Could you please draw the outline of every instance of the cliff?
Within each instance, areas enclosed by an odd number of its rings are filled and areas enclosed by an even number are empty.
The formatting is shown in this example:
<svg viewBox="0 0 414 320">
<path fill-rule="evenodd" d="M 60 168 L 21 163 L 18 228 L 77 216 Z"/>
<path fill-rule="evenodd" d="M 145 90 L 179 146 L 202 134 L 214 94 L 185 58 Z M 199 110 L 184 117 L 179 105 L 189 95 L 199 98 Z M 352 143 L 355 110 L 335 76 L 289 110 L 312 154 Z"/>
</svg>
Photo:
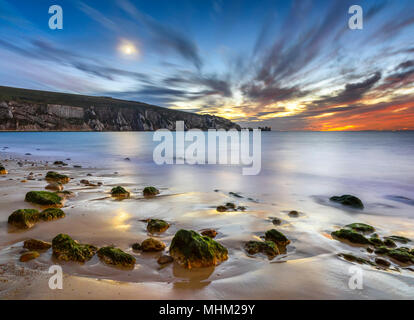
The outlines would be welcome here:
<svg viewBox="0 0 414 320">
<path fill-rule="evenodd" d="M 176 121 L 184 120 L 186 129 L 198 128 L 203 130 L 212 129 L 240 129 L 239 125 L 220 117 L 209 115 L 202 115 L 169 109 L 138 102 L 121 100 L 108 97 L 99 97 L 52 92 L 5 87 L 0 86 L 0 131 L 151 131 L 163 128 L 174 130 Z"/>
</svg>

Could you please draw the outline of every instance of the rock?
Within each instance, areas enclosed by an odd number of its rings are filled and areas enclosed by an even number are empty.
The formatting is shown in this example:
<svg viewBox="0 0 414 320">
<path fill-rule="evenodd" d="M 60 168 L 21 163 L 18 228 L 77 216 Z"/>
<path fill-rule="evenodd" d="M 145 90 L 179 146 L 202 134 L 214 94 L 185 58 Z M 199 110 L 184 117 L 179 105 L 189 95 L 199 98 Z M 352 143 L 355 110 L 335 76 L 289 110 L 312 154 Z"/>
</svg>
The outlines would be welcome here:
<svg viewBox="0 0 414 320">
<path fill-rule="evenodd" d="M 366 249 L 368 253 L 373 253 L 374 251 L 375 250 L 370 247 L 369 247 L 367 248 Z"/>
<path fill-rule="evenodd" d="M 52 164 L 56 165 L 67 166 L 67 163 L 66 163 L 62 161 L 56 161 Z"/>
<path fill-rule="evenodd" d="M 229 209 L 227 207 L 220 205 L 222 206 L 219 206 L 215 209 L 219 212 L 225 212 Z"/>
<path fill-rule="evenodd" d="M 89 180 L 83 179 L 81 180 L 80 181 L 81 184 L 89 185 L 90 184 Z"/>
<path fill-rule="evenodd" d="M 147 230 L 148 232 L 153 233 L 161 233 L 167 230 L 169 227 L 170 226 L 166 221 L 158 219 L 150 219 L 149 221 L 148 219 Z"/>
<path fill-rule="evenodd" d="M 30 202 L 41 205 L 45 205 L 57 207 L 61 207 L 63 206 L 62 202 L 62 198 L 55 193 L 50 192 L 46 191 L 31 191 L 26 194 L 25 201 Z"/>
<path fill-rule="evenodd" d="M 216 210 L 219 212 L 233 211 L 237 211 L 239 209 L 241 210 L 239 211 L 244 211 L 246 208 L 242 206 L 237 207 L 237 209 L 236 209 L 236 205 L 233 203 L 229 202 L 224 205 L 224 206 L 222 205 L 217 207 Z"/>
<path fill-rule="evenodd" d="M 170 246 L 170 254 L 178 263 L 186 268 L 214 266 L 228 259 L 228 252 L 226 248 L 214 240 L 208 237 L 199 235 L 198 233 L 192 230 L 188 230 L 180 229 L 175 235 Z"/>
<path fill-rule="evenodd" d="M 56 192 L 57 195 L 64 199 L 66 199 L 71 198 L 75 196 L 75 193 L 71 192 L 73 191 L 64 190 L 62 191 L 60 191 Z"/>
<path fill-rule="evenodd" d="M 151 187 L 145 187 L 143 190 L 143 195 L 146 197 L 150 197 L 158 195 L 160 193 L 158 189 L 154 187 L 150 186 Z"/>
<path fill-rule="evenodd" d="M 215 238 L 217 234 L 217 232 L 213 229 L 208 229 L 203 231 L 202 230 L 201 235 L 206 236 L 211 238 Z"/>
<path fill-rule="evenodd" d="M 225 208 L 226 207 L 229 209 L 235 210 L 236 209 L 236 205 L 233 203 L 228 202 L 228 203 L 225 204 Z"/>
<path fill-rule="evenodd" d="M 273 224 L 276 225 L 280 225 L 282 222 L 282 220 L 278 218 L 273 218 L 272 221 Z"/>
<path fill-rule="evenodd" d="M 375 231 L 375 228 L 369 225 L 362 223 L 354 223 L 344 226 L 351 229 L 351 230 L 366 233 L 371 233 Z"/>
<path fill-rule="evenodd" d="M 157 263 L 161 265 L 168 264 L 168 263 L 172 263 L 174 261 L 173 257 L 172 257 L 168 255 L 162 255 L 162 256 L 158 258 Z"/>
<path fill-rule="evenodd" d="M 412 241 L 411 240 L 411 239 L 405 237 L 392 235 L 392 236 L 385 237 L 384 239 L 389 239 L 393 241 L 399 242 L 405 244 Z"/>
<path fill-rule="evenodd" d="M 94 246 L 87 244 L 80 244 L 72 239 L 71 237 L 65 234 L 59 234 L 52 240 L 52 244 L 53 254 L 57 259 L 67 261 L 85 262 L 91 259 L 98 249 Z"/>
<path fill-rule="evenodd" d="M 35 209 L 21 209 L 14 211 L 8 218 L 8 223 L 18 228 L 27 229 L 28 229 L 34 226 L 37 221 L 38 223 L 39 217 L 39 211 Z"/>
<path fill-rule="evenodd" d="M 394 248 L 397 247 L 397 246 L 394 241 L 388 238 L 389 239 L 385 239 L 384 241 L 384 245 L 390 248 Z"/>
<path fill-rule="evenodd" d="M 378 266 L 379 265 L 386 267 L 388 267 L 392 264 L 390 262 L 384 259 L 380 258 L 376 257 L 378 258 L 375 258 L 375 262 Z"/>
<path fill-rule="evenodd" d="M 25 249 L 32 250 L 46 250 L 52 247 L 52 245 L 51 243 L 40 240 L 32 239 L 30 239 L 25 241 L 23 246 Z"/>
<path fill-rule="evenodd" d="M 244 206 L 238 206 L 236 210 L 237 211 L 245 211 L 246 209 L 246 207 Z"/>
<path fill-rule="evenodd" d="M 58 219 L 63 218 L 65 217 L 65 213 L 61 209 L 55 208 L 50 208 L 43 210 L 39 215 L 39 219 L 43 220 L 44 221 L 50 221 Z"/>
<path fill-rule="evenodd" d="M 166 246 L 163 242 L 157 239 L 152 238 L 148 238 L 141 243 L 141 247 L 140 249 L 145 252 L 155 252 L 164 250 Z"/>
<path fill-rule="evenodd" d="M 405 250 L 402 250 L 399 248 L 395 249 L 393 249 L 388 252 L 387 255 L 388 256 L 400 262 L 405 263 L 411 264 L 414 263 L 414 256 Z"/>
<path fill-rule="evenodd" d="M 141 244 L 137 243 L 133 243 L 135 244 L 132 244 L 132 249 L 137 251 L 140 250 L 141 250 Z"/>
<path fill-rule="evenodd" d="M 350 195 L 343 195 L 341 196 L 334 196 L 330 198 L 330 201 L 337 202 L 345 206 L 348 206 L 359 209 L 363 209 L 365 207 L 364 206 L 361 200 L 358 198 L 354 196 Z"/>
<path fill-rule="evenodd" d="M 27 252 L 26 252 L 21 255 L 19 260 L 22 262 L 26 262 L 35 259 L 41 255 L 36 251 L 29 251 Z"/>
<path fill-rule="evenodd" d="M 368 239 L 367 239 L 362 235 L 361 234 L 351 230 L 345 229 L 340 229 L 340 230 L 332 232 L 331 235 L 335 238 L 343 240 L 347 240 L 352 243 L 357 244 L 361 244 L 366 245 L 370 243 Z"/>
<path fill-rule="evenodd" d="M 275 229 L 271 229 L 271 230 L 266 231 L 265 236 L 265 240 L 274 242 L 277 246 L 287 246 L 290 242 L 291 241 L 287 239 L 285 235 Z"/>
<path fill-rule="evenodd" d="M 58 182 L 52 182 L 46 186 L 45 189 L 55 191 L 63 191 L 63 189 L 64 189 L 62 184 Z"/>
<path fill-rule="evenodd" d="M 374 252 L 377 254 L 389 254 L 387 253 L 391 250 L 390 249 L 384 246 L 380 246 L 379 248 L 376 248 Z"/>
<path fill-rule="evenodd" d="M 123 158 L 125 159 L 123 160 L 130 161 L 130 158 L 126 157 L 127 158 Z"/>
<path fill-rule="evenodd" d="M 239 194 L 234 192 L 229 192 L 229 195 L 233 196 L 237 198 L 242 198 L 244 197 Z"/>
<path fill-rule="evenodd" d="M 46 173 L 45 179 L 48 181 L 61 182 L 59 183 L 65 184 L 69 182 L 70 180 L 70 178 L 68 176 L 61 174 L 58 173 L 53 171 L 50 171 Z"/>
<path fill-rule="evenodd" d="M 5 167 L 1 164 L 0 165 L 0 175 L 6 175 L 8 172 Z"/>
<path fill-rule="evenodd" d="M 114 197 L 124 198 L 128 198 L 130 196 L 130 192 L 129 192 L 122 187 L 120 186 L 118 186 L 111 189 L 111 195 Z"/>
<path fill-rule="evenodd" d="M 121 249 L 110 246 L 106 247 L 104 247 L 99 249 L 97 252 L 98 257 L 105 263 L 107 264 L 129 268 L 133 268 L 135 264 L 136 260 L 132 255 L 128 254 L 121 250 Z"/>
<path fill-rule="evenodd" d="M 263 253 L 267 255 L 269 259 L 272 259 L 280 253 L 278 248 L 274 242 L 270 241 L 248 241 L 245 245 L 245 249 L 248 254 L 253 255 L 259 253 Z"/>
<path fill-rule="evenodd" d="M 293 210 L 291 211 L 287 214 L 291 217 L 298 217 L 299 215 L 299 213 L 297 211 Z"/>
<path fill-rule="evenodd" d="M 370 243 L 376 247 L 379 247 L 384 245 L 384 242 L 380 239 L 377 237 L 371 237 L 369 240 Z"/>
<path fill-rule="evenodd" d="M 342 253 L 338 255 L 342 257 L 346 260 L 352 262 L 356 262 L 360 264 L 366 264 L 373 265 L 375 264 L 370 261 L 369 260 L 354 256 L 355 255 L 344 253 Z"/>
</svg>

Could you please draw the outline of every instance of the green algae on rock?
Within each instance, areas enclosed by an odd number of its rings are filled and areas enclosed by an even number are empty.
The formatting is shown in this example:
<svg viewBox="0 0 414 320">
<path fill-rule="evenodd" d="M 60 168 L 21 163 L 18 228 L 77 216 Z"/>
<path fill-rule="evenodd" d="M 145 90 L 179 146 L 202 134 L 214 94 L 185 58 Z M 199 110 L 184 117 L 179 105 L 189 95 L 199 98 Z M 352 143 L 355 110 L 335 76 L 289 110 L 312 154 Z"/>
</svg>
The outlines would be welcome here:
<svg viewBox="0 0 414 320">
<path fill-rule="evenodd" d="M 401 248 L 395 248 L 397 249 L 392 249 L 388 251 L 387 256 L 388 256 L 400 262 L 404 263 L 413 264 L 414 262 L 414 257 L 411 253 L 406 250 L 402 250 Z"/>
<path fill-rule="evenodd" d="M 148 222 L 147 227 L 147 231 L 151 233 L 161 233 L 165 231 L 169 228 L 170 225 L 165 221 L 160 219 L 149 219 Z"/>
<path fill-rule="evenodd" d="M 37 221 L 38 223 L 39 217 L 39 211 L 35 209 L 19 209 L 15 211 L 8 217 L 8 223 L 18 228 L 27 229 L 28 229 L 34 226 Z"/>
<path fill-rule="evenodd" d="M 280 254 L 279 250 L 276 244 L 272 241 L 252 241 L 254 240 L 246 242 L 244 247 L 245 249 L 248 254 L 253 255 L 259 253 L 263 253 L 267 255 L 269 259 L 273 259 L 276 256 Z"/>
<path fill-rule="evenodd" d="M 111 195 L 114 197 L 119 197 L 128 198 L 130 195 L 130 193 L 125 189 L 121 186 L 118 186 L 111 189 Z"/>
<path fill-rule="evenodd" d="M 371 233 L 375 231 L 375 228 L 367 224 L 361 223 L 354 223 L 344 226 L 348 228 L 349 228 L 354 231 L 365 233 Z"/>
<path fill-rule="evenodd" d="M 228 259 L 228 250 L 218 242 L 206 236 L 202 236 L 192 230 L 188 230 L 180 229 L 175 235 L 170 246 L 170 254 L 179 264 L 187 268 L 200 267 L 205 267 L 214 266 Z"/>
<path fill-rule="evenodd" d="M 36 251 L 29 251 L 27 252 L 26 252 L 21 255 L 19 260 L 22 262 L 26 262 L 35 259 L 41 255 Z"/>
<path fill-rule="evenodd" d="M 55 193 L 46 191 L 31 191 L 27 193 L 25 197 L 25 201 L 41 205 L 53 206 L 56 207 L 61 207 L 63 206 L 61 197 Z"/>
<path fill-rule="evenodd" d="M 131 268 L 135 265 L 136 259 L 131 255 L 126 253 L 120 249 L 112 246 L 108 246 L 106 247 L 100 248 L 97 252 L 98 257 L 105 263 L 107 264 L 129 268 Z"/>
<path fill-rule="evenodd" d="M 289 244 L 290 242 L 284 234 L 275 229 L 271 229 L 271 230 L 266 231 L 265 236 L 266 241 L 271 241 L 275 243 L 276 245 L 281 246 L 285 246 Z"/>
<path fill-rule="evenodd" d="M 44 221 L 50 221 L 62 218 L 66 217 L 65 216 L 65 214 L 63 210 L 56 208 L 50 208 L 43 210 L 39 215 L 39 219 L 43 220 Z"/>
<path fill-rule="evenodd" d="M 340 196 L 332 196 L 330 199 L 330 201 L 337 202 L 345 206 L 348 206 L 359 209 L 363 209 L 365 207 L 364 206 L 361 200 L 358 198 L 352 195 L 344 195 Z"/>
<path fill-rule="evenodd" d="M 375 265 L 374 263 L 366 259 L 355 256 L 353 254 L 347 253 L 340 253 L 339 256 L 344 258 L 346 260 L 352 262 L 356 262 L 360 264 L 364 264 L 373 265 L 371 266 Z"/>
<path fill-rule="evenodd" d="M 378 237 L 370 237 L 369 241 L 373 246 L 378 247 L 383 246 L 384 244 L 384 242 Z"/>
<path fill-rule="evenodd" d="M 94 246 L 87 244 L 80 244 L 76 241 L 72 239 L 69 235 L 63 234 L 59 234 L 52 240 L 52 244 L 53 254 L 57 259 L 67 261 L 85 262 L 91 259 L 98 249 Z"/>
<path fill-rule="evenodd" d="M 67 176 L 62 174 L 60 174 L 54 171 L 50 171 L 46 174 L 45 178 L 47 181 L 51 181 L 58 182 L 64 184 L 68 183 L 70 180 L 71 179 Z"/>
<path fill-rule="evenodd" d="M 135 243 L 133 244 L 132 245 L 132 249 L 136 251 L 141 250 L 141 244 L 139 243 Z"/>
<path fill-rule="evenodd" d="M 160 193 L 158 189 L 152 186 L 148 187 L 145 187 L 143 190 L 143 194 L 145 197 L 149 197 L 158 195 Z"/>
<path fill-rule="evenodd" d="M 411 239 L 401 236 L 397 236 L 393 235 L 392 236 L 384 237 L 384 239 L 389 239 L 393 241 L 405 244 L 412 241 L 411 240 Z"/>
<path fill-rule="evenodd" d="M 397 247 L 396 243 L 392 240 L 388 238 L 389 239 L 385 239 L 384 241 L 384 245 L 390 248 L 394 248 Z"/>
<path fill-rule="evenodd" d="M 52 247 L 52 245 L 51 243 L 40 240 L 34 239 L 27 239 L 29 240 L 25 240 L 24 243 L 23 248 L 30 250 L 46 250 Z"/>
<path fill-rule="evenodd" d="M 359 233 L 351 230 L 345 229 L 340 229 L 340 230 L 332 232 L 331 235 L 335 238 L 343 240 L 347 240 L 352 243 L 366 245 L 370 243 L 369 240 Z"/>
<path fill-rule="evenodd" d="M 148 238 L 141 243 L 140 249 L 145 252 L 155 252 L 162 251 L 165 249 L 166 245 L 161 241 L 157 239 L 152 238 Z"/>
</svg>

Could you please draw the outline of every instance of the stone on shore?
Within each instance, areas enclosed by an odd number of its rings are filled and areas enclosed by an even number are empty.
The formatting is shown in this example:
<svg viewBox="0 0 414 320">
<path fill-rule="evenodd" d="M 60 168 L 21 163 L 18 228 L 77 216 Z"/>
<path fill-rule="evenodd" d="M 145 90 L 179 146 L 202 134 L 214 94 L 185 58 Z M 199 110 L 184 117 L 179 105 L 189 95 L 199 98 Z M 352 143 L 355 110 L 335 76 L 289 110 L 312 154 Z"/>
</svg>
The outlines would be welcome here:
<svg viewBox="0 0 414 320">
<path fill-rule="evenodd" d="M 126 253 L 120 249 L 111 246 L 107 246 L 107 247 L 100 248 L 97 252 L 98 257 L 105 263 L 107 264 L 124 267 L 128 268 L 132 268 L 135 264 L 136 260 L 132 255 Z"/>
<path fill-rule="evenodd" d="M 352 208 L 362 209 L 365 207 L 364 206 L 361 200 L 358 198 L 352 195 L 343 195 L 341 196 L 334 196 L 330 198 L 330 201 L 336 202 L 341 204 L 345 206 L 354 207 Z"/>
<path fill-rule="evenodd" d="M 65 216 L 65 214 L 63 210 L 56 208 L 49 208 L 44 210 L 39 214 L 39 218 L 44 221 L 50 221 L 62 218 L 66 217 Z"/>
<path fill-rule="evenodd" d="M 130 196 L 130 192 L 129 192 L 121 186 L 118 186 L 111 189 L 111 195 L 114 197 L 124 198 L 128 198 Z"/>
<path fill-rule="evenodd" d="M 352 243 L 357 244 L 366 245 L 370 243 L 369 240 L 359 233 L 352 230 L 344 229 L 340 229 L 340 230 L 332 232 L 331 235 L 335 238 L 343 240 L 346 240 Z"/>
<path fill-rule="evenodd" d="M 383 239 L 389 239 L 393 241 L 405 244 L 412 241 L 411 240 L 411 239 L 401 236 L 397 236 L 393 235 L 391 236 L 386 237 Z"/>
<path fill-rule="evenodd" d="M 180 229 L 175 235 L 170 246 L 170 255 L 181 265 L 189 269 L 196 267 L 205 267 L 214 266 L 228 259 L 228 250 L 218 242 L 206 236 L 202 236 L 192 230 L 188 230 Z"/>
<path fill-rule="evenodd" d="M 51 181 L 58 182 L 64 184 L 68 183 L 70 180 L 71 179 L 67 176 L 62 174 L 60 174 L 54 171 L 50 171 L 46 174 L 45 178 L 47 181 Z"/>
<path fill-rule="evenodd" d="M 29 240 L 25 240 L 24 243 L 23 248 L 30 250 L 46 250 L 52 247 L 52 245 L 51 243 L 40 240 L 34 239 L 27 239 Z"/>
<path fill-rule="evenodd" d="M 161 233 L 165 231 L 169 228 L 170 225 L 165 221 L 160 219 L 149 219 L 148 222 L 147 227 L 147 231 L 151 233 Z"/>
<path fill-rule="evenodd" d="M 143 190 L 143 195 L 146 197 L 150 197 L 158 195 L 160 193 L 158 189 L 152 186 L 148 187 L 145 187 Z"/>
<path fill-rule="evenodd" d="M 5 167 L 1 164 L 0 165 L 0 175 L 4 175 L 8 174 L 8 172 Z"/>
<path fill-rule="evenodd" d="M 217 233 L 218 232 L 213 229 L 206 229 L 208 230 L 203 230 L 201 233 L 201 235 L 206 236 L 211 238 L 215 238 L 217 234 Z"/>
<path fill-rule="evenodd" d="M 26 194 L 25 201 L 41 205 L 53 206 L 58 208 L 63 206 L 62 202 L 62 198 L 55 193 L 46 191 L 31 191 Z"/>
<path fill-rule="evenodd" d="M 26 252 L 21 255 L 19 260 L 22 262 L 26 262 L 35 259 L 41 255 L 36 251 L 29 251 L 27 252 Z"/>
<path fill-rule="evenodd" d="M 285 235 L 275 229 L 271 229 L 271 230 L 266 231 L 265 236 L 265 240 L 274 242 L 277 246 L 287 246 L 290 242 Z"/>
<path fill-rule="evenodd" d="M 63 191 L 63 189 L 64 189 L 62 184 L 58 182 L 52 182 L 48 184 L 45 188 L 45 189 L 53 191 Z"/>
<path fill-rule="evenodd" d="M 262 253 L 267 255 L 269 259 L 273 259 L 276 256 L 280 254 L 279 250 L 276 244 L 272 241 L 253 241 L 253 240 L 247 242 L 244 247 L 247 253 L 251 255 L 253 255 L 258 253 Z"/>
<path fill-rule="evenodd" d="M 140 249 L 145 252 L 155 252 L 162 251 L 165 249 L 166 245 L 161 241 L 157 239 L 152 238 L 148 238 L 141 243 L 141 245 Z"/>
<path fill-rule="evenodd" d="M 162 256 L 158 258 L 157 263 L 161 265 L 168 264 L 168 263 L 172 263 L 174 260 L 171 256 L 167 255 L 162 255 Z"/>
<path fill-rule="evenodd" d="M 95 246 L 87 244 L 80 244 L 76 241 L 72 239 L 69 235 L 63 234 L 58 234 L 52 241 L 53 256 L 60 260 L 67 261 L 85 262 L 91 259 L 98 249 Z"/>
<path fill-rule="evenodd" d="M 354 223 L 344 226 L 354 231 L 365 233 L 371 233 L 375 231 L 375 228 L 367 224 L 361 223 Z"/>
<path fill-rule="evenodd" d="M 14 211 L 8 218 L 8 223 L 18 228 L 24 229 L 28 229 L 34 226 L 39 219 L 39 211 L 35 209 L 21 209 Z"/>
</svg>

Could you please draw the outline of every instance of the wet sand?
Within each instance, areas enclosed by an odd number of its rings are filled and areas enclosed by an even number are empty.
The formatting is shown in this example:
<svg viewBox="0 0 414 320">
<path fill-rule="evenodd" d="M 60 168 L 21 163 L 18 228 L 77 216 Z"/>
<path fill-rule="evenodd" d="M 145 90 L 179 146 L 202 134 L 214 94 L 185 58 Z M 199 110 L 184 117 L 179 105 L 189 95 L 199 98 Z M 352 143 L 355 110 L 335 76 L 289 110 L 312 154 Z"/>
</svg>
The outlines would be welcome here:
<svg viewBox="0 0 414 320">
<path fill-rule="evenodd" d="M 316 199 L 311 205 L 303 206 L 300 202 L 294 203 L 288 197 L 280 199 L 261 193 L 245 195 L 241 199 L 230 195 L 231 189 L 209 190 L 195 190 L 189 187 L 169 185 L 168 179 L 161 185 L 154 185 L 160 188 L 161 194 L 155 198 L 145 199 L 142 195 L 143 187 L 155 184 L 148 175 L 136 173 L 132 179 L 130 172 L 105 168 L 73 168 L 73 163 L 60 167 L 27 157 L 11 160 L 0 159 L 10 173 L 0 177 L 0 299 L 370 299 L 411 299 L 414 293 L 414 272 L 409 268 L 394 263 L 390 270 L 381 270 L 371 266 L 359 265 L 341 259 L 336 255 L 341 252 L 353 253 L 358 256 L 374 258 L 364 248 L 354 247 L 332 239 L 329 233 L 343 225 L 354 222 L 364 222 L 375 226 L 380 234 L 396 234 L 414 238 L 414 221 L 406 217 L 394 217 L 368 212 L 352 212 L 324 204 L 322 199 Z M 169 245 L 176 231 L 183 228 L 199 231 L 206 228 L 213 228 L 219 232 L 215 239 L 229 249 L 229 259 L 216 267 L 187 270 L 174 263 L 162 267 L 156 262 L 161 253 L 148 253 L 134 252 L 131 248 L 132 243 L 142 241 L 150 236 L 146 230 L 146 224 L 140 220 L 149 218 L 161 218 L 172 224 L 165 233 L 155 236 Z M 124 270 L 103 264 L 96 255 L 85 264 L 58 261 L 52 257 L 51 248 L 37 259 L 27 262 L 19 262 L 24 240 L 31 238 L 50 241 L 59 233 L 66 233 L 78 241 L 99 246 L 114 245 L 131 254 L 138 260 L 133 270 Z M 16 209 L 37 207 L 24 201 L 25 194 L 32 190 L 43 190 L 47 183 L 43 178 L 50 169 L 73 178 L 64 188 L 75 193 L 75 197 L 66 200 L 63 208 L 67 217 L 56 221 L 39 223 L 29 230 L 19 231 L 8 226 L 7 218 Z M 243 249 L 244 242 L 260 238 L 270 228 L 276 228 L 285 234 L 292 242 L 287 248 L 287 254 L 281 255 L 270 261 L 263 255 L 249 256 Z M 48 286 L 48 268 L 54 264 L 62 265 L 64 273 L 63 290 L 51 290 Z M 351 274 L 349 268 L 355 264 L 363 269 L 363 290 L 351 290 L 348 285 Z M 109 192 L 112 186 L 122 185 L 131 192 L 131 198 L 120 201 L 110 197 Z M 215 208 L 228 201 L 248 207 L 245 212 L 217 212 Z M 91 187 L 80 184 L 81 178 L 94 182 L 102 182 L 102 186 Z M 282 221 L 281 226 L 273 226 L 270 217 L 279 217 Z M 299 210 L 299 217 L 291 217 L 287 214 L 291 210 Z M 33 172 L 34 180 L 26 180 L 29 172 Z"/>
</svg>

